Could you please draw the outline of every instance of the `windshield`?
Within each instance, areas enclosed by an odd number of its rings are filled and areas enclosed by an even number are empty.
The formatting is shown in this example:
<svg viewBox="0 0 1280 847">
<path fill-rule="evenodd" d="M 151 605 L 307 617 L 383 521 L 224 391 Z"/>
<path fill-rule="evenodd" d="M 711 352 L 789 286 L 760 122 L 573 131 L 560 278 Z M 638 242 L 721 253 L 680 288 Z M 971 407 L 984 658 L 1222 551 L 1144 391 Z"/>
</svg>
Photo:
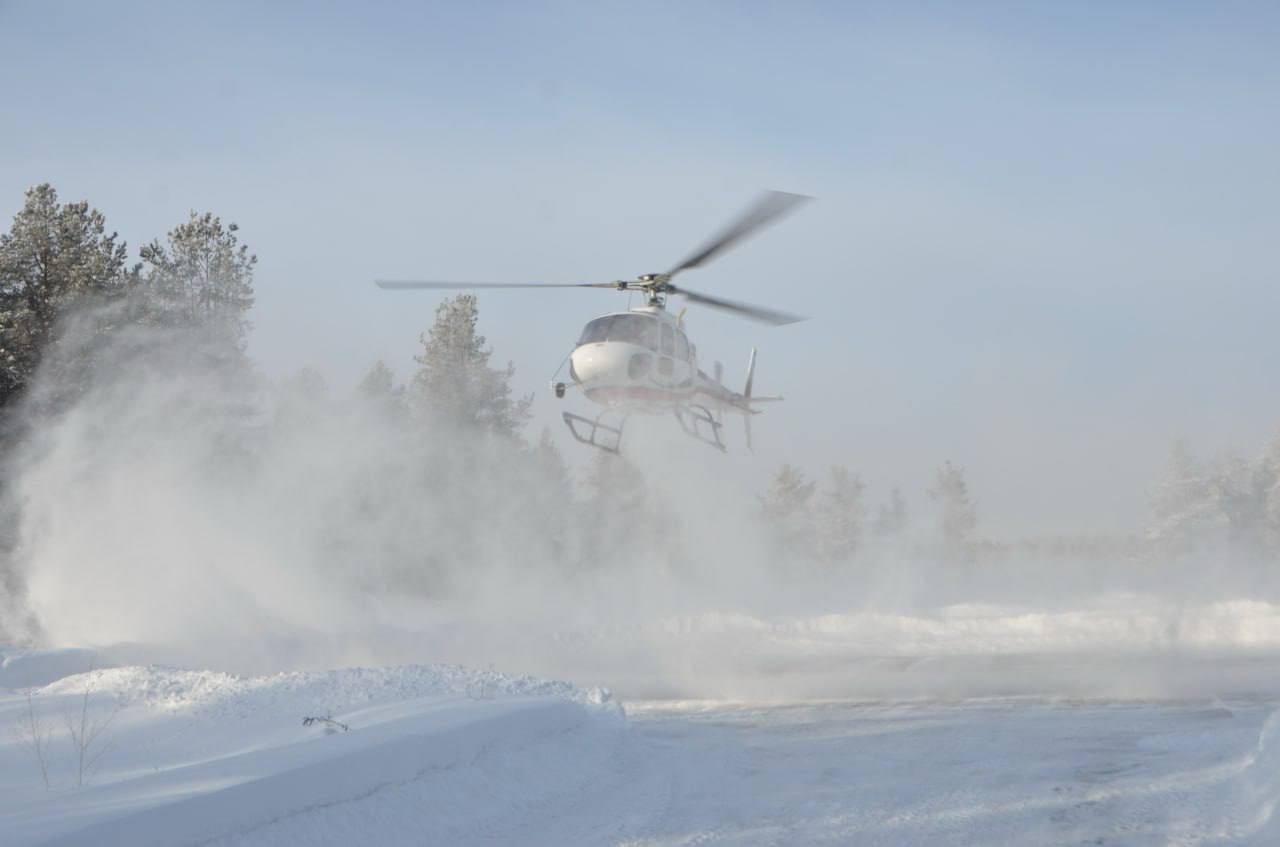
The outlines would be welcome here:
<svg viewBox="0 0 1280 847">
<path fill-rule="evenodd" d="M 607 341 L 617 341 L 637 344 L 652 349 L 656 347 L 658 335 L 658 323 L 655 319 L 639 315 L 615 315 L 598 318 L 587 324 L 580 339 L 579 344 L 597 343 Z"/>
</svg>

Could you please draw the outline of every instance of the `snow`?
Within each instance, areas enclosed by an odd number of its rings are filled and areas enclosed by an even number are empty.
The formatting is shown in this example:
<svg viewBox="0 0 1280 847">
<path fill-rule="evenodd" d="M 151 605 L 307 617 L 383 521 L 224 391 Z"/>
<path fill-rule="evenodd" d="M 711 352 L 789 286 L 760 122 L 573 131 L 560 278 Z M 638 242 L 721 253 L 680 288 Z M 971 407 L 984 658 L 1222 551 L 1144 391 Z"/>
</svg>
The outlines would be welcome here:
<svg viewBox="0 0 1280 847">
<path fill-rule="evenodd" d="M 852 654 L 846 637 L 866 638 L 884 620 L 823 618 L 782 622 L 730 616 L 654 624 L 654 629 L 688 638 L 758 636 L 744 651 L 770 644 L 749 700 L 631 700 L 624 709 L 606 690 L 453 665 L 408 665 L 250 676 L 152 666 L 101 667 L 85 674 L 86 661 L 110 665 L 109 654 L 62 651 L 8 654 L 0 673 L 0 768 L 0 844 L 9 845 L 337 845 L 504 844 L 539 845 L 973 844 L 1267 845 L 1280 842 L 1280 696 L 1274 689 L 1275 655 L 1239 650 L 1227 656 L 1212 641 L 1194 650 L 1120 654 L 977 652 L 977 645 L 1014 642 L 1023 619 L 1015 613 L 1000 633 L 997 610 L 970 608 L 899 626 L 926 639 L 967 630 L 969 653 L 925 656 Z M 111 717 L 99 766 L 78 788 L 64 717 L 78 717 L 87 690 L 90 720 Z M 914 694 L 794 701 L 790 676 L 861 677 L 860 686 Z M 49 789 L 21 735 L 28 696 L 51 732 Z M 1145 674 L 1135 689 L 1157 690 L 1155 681 L 1181 675 L 1199 694 L 1100 696 L 1095 682 Z M 329 715 L 350 731 L 301 720 Z"/>
<path fill-rule="evenodd" d="M 358 800 L 279 820 L 252 832 L 216 842 L 227 845 L 380 843 L 385 844 L 691 845 L 696 844 L 1022 845 L 1033 844 L 1272 844 L 1277 834 L 1271 815 L 1280 790 L 1274 709 L 1262 703 L 1054 703 L 1000 699 L 963 702 L 820 704 L 793 706 L 674 702 L 632 704 L 629 732 L 602 741 L 575 734 L 536 755 L 484 757 L 461 773 L 435 773 Z M 446 805 L 460 782 L 484 799 L 482 804 Z"/>
<path fill-rule="evenodd" d="M 149 667 L 110 668 L 69 676 L 31 691 L 30 705 L 52 731 L 49 757 L 52 788 L 44 788 L 34 753 L 21 742 L 29 702 L 23 692 L 0 695 L 0 724 L 16 729 L 0 748 L 0 830 L 3 844 L 189 844 L 248 834 L 280 818 L 305 817 L 311 811 L 366 798 L 387 787 L 414 782 L 425 775 L 466 769 L 495 750 L 505 757 L 538 756 L 549 740 L 576 737 L 606 740 L 622 731 L 621 709 L 604 690 L 579 690 L 568 684 L 449 666 L 408 666 L 241 678 L 222 673 Z M 87 691 L 91 721 L 110 718 L 99 768 L 78 788 L 65 719 L 77 720 Z M 476 804 L 464 780 L 447 780 L 435 800 L 462 809 Z M 72 663 L 72 657 L 52 653 L 6 664 L 51 668 Z M 351 728 L 345 732 L 324 724 L 302 725 L 306 716 L 329 716 Z"/>
</svg>

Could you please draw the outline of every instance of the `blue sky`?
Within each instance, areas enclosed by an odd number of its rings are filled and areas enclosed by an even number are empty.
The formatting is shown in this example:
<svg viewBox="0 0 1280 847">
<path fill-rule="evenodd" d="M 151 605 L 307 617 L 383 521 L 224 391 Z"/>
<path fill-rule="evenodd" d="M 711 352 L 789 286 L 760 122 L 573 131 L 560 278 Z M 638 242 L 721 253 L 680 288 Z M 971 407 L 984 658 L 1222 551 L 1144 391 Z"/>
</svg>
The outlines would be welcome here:
<svg viewBox="0 0 1280 847">
<path fill-rule="evenodd" d="M 669 267 L 763 187 L 811 193 L 818 202 L 688 280 L 691 287 L 814 316 L 808 323 L 774 330 L 691 309 L 690 330 L 706 359 L 721 358 L 735 375 L 753 343 L 761 348 L 759 388 L 789 396 L 757 424 L 758 455 L 727 460 L 753 481 L 783 460 L 812 468 L 837 460 L 864 472 L 877 498 L 896 483 L 918 502 L 932 468 L 947 458 L 967 466 L 991 532 L 1125 530 L 1143 521 L 1144 496 L 1174 438 L 1250 452 L 1279 425 L 1276 241 L 1280 218 L 1280 6 L 1230 3 L 346 4 L 0 2 L 0 69 L 7 84 L 0 152 L 0 213 L 17 211 L 24 186 L 50 180 L 66 199 L 88 198 L 134 246 L 162 234 L 194 207 L 237 221 L 260 260 L 253 352 L 271 374 L 317 365 L 341 387 L 382 356 L 404 376 L 435 300 L 373 291 L 375 275 L 595 282 Z M 515 359 L 521 388 L 538 392 L 539 423 L 554 423 L 559 410 L 544 385 L 586 319 L 621 305 L 609 292 L 484 295 L 481 319 L 500 359 Z"/>
</svg>

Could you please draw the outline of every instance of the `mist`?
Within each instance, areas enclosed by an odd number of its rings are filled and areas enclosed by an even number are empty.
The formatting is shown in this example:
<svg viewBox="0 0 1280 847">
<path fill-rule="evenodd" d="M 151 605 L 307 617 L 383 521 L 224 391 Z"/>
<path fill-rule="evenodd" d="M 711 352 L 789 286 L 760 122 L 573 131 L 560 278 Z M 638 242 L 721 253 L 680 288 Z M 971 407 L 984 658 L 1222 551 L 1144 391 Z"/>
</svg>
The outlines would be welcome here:
<svg viewBox="0 0 1280 847">
<path fill-rule="evenodd" d="M 586 456 L 575 483 L 547 440 L 502 438 L 406 414 L 404 392 L 331 384 L 316 370 L 274 380 L 203 354 L 191 336 L 137 326 L 104 341 L 83 314 L 69 321 L 60 353 L 43 368 L 24 408 L 23 439 L 9 464 L 11 506 L 18 516 L 15 569 L 25 589 L 20 639 L 44 646 L 92 647 L 111 661 L 158 662 L 250 673 L 351 664 L 444 661 L 519 670 L 615 687 L 627 695 L 764 699 L 994 694 L 1168 696 L 1273 686 L 1264 667 L 1280 646 L 1276 579 L 1267 562 L 1221 545 L 1164 555 L 1114 539 L 1005 543 L 977 540 L 959 553 L 939 539 L 936 515 L 919 509 L 900 535 L 866 538 L 854 556 L 833 564 L 780 544 L 757 495 L 725 468 L 735 460 L 689 440 L 668 419 L 637 417 L 629 424 L 625 458 Z M 95 356 L 88 387 L 67 395 L 58 361 Z M 608 468 L 603 495 L 581 478 Z"/>
</svg>

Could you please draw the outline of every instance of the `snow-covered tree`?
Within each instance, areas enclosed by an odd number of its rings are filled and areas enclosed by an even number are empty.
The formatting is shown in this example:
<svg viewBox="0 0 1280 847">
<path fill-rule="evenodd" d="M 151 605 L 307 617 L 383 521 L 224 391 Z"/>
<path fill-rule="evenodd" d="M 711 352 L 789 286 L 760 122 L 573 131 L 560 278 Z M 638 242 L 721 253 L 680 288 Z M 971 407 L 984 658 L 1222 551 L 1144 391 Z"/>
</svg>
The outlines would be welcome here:
<svg viewBox="0 0 1280 847">
<path fill-rule="evenodd" d="M 863 501 L 865 486 L 860 477 L 843 466 L 833 466 L 825 487 L 819 492 L 815 512 L 815 542 L 819 557 L 828 562 L 836 562 L 848 559 L 856 552 L 862 540 L 866 509 Z"/>
<path fill-rule="evenodd" d="M 934 487 L 929 490 L 929 496 L 939 506 L 940 530 L 942 540 L 951 551 L 962 551 L 972 540 L 977 524 L 976 506 L 970 495 L 964 469 L 947 461 L 939 468 L 936 474 Z"/>
<path fill-rule="evenodd" d="M 29 189 L 9 231 L 0 235 L 0 408 L 9 406 L 29 384 L 39 365 L 58 343 L 58 325 L 74 309 L 114 299 L 125 292 L 134 274 L 126 265 L 127 247 L 115 232 L 107 234 L 104 216 L 85 202 L 59 204 L 56 191 L 46 183 Z M 86 378 L 87 363 L 81 360 L 93 350 L 92 344 L 78 346 L 81 355 L 64 362 L 66 373 L 80 383 Z M 111 331 L 108 318 L 80 328 L 96 334 Z"/>
<path fill-rule="evenodd" d="M 168 233 L 165 243 L 154 241 L 140 250 L 144 265 L 141 288 L 144 321 L 157 326 L 189 332 L 203 354 L 226 364 L 242 364 L 249 326 L 248 313 L 254 302 L 253 276 L 257 258 L 239 243 L 237 224 L 225 224 L 211 213 L 198 214 L 192 210 L 188 220 Z"/>
<path fill-rule="evenodd" d="M 477 332 L 478 308 L 474 295 L 459 295 L 440 304 L 432 328 L 421 337 L 423 350 L 415 359 L 420 366 L 413 379 L 413 402 L 417 411 L 428 419 L 463 430 L 516 438 L 529 419 L 533 396 L 513 400 L 510 382 L 515 368 L 510 362 L 504 370 L 489 367 L 492 351 L 485 346 L 487 340 Z"/>
</svg>

